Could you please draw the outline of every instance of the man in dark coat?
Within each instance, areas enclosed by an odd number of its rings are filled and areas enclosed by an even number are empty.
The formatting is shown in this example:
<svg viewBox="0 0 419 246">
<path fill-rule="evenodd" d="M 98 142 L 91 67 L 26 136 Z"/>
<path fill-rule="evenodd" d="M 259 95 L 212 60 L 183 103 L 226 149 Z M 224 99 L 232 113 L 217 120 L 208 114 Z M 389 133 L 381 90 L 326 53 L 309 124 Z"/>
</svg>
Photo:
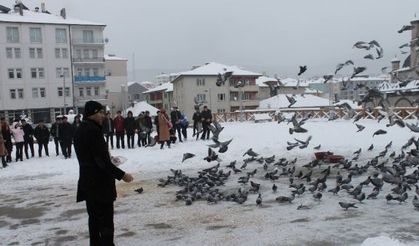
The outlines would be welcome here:
<svg viewBox="0 0 419 246">
<path fill-rule="evenodd" d="M 103 128 L 102 126 L 103 133 L 106 138 L 107 147 L 108 145 L 109 147 L 109 141 L 111 145 L 112 150 L 114 147 L 113 141 L 114 131 L 114 125 L 113 120 L 109 111 L 106 114 L 106 116 L 103 122 Z"/>
<path fill-rule="evenodd" d="M 203 126 L 200 126 L 201 122 L 201 117 L 199 109 L 199 107 L 197 107 L 196 106 L 195 111 L 192 117 L 193 123 L 193 136 L 197 135 L 196 136 L 197 141 L 199 137 L 199 131 L 202 129 L 199 129 Z"/>
<path fill-rule="evenodd" d="M 87 212 L 89 216 L 89 227 L 90 245 L 114 245 L 114 227 L 113 218 L 114 208 L 113 204 L 116 198 L 116 194 L 115 179 L 131 182 L 133 179 L 132 175 L 126 173 L 114 165 L 111 161 L 110 154 L 102 133 L 102 123 L 105 117 L 103 108 L 100 103 L 93 101 L 88 101 L 85 106 L 84 119 L 80 126 L 76 131 L 74 138 L 75 151 L 78 159 L 80 172 L 77 191 L 77 202 L 86 201 Z"/>
<path fill-rule="evenodd" d="M 144 130 L 146 134 L 146 144 L 151 144 L 149 140 L 150 140 L 150 136 L 153 128 L 152 119 L 149 111 L 145 111 L 144 122 Z"/>
<path fill-rule="evenodd" d="M 128 111 L 127 116 L 124 120 L 124 127 L 127 137 L 127 141 L 128 149 L 133 148 L 134 148 L 134 141 L 136 125 L 135 118 L 133 117 L 133 113 L 130 111 Z"/>
<path fill-rule="evenodd" d="M 61 118 L 57 117 L 55 122 L 52 124 L 50 134 L 53 136 L 55 147 L 57 157 L 59 154 L 59 148 L 61 133 L 59 129 L 60 129 L 60 125 L 62 121 Z"/>
<path fill-rule="evenodd" d="M 63 117 L 63 121 L 60 125 L 59 130 L 61 132 L 60 139 L 61 147 L 63 155 L 64 155 L 65 159 L 70 158 L 71 158 L 71 151 L 73 136 L 73 128 L 71 124 L 67 121 L 67 117 L 65 116 Z"/>
<path fill-rule="evenodd" d="M 182 116 L 177 106 L 174 106 L 170 114 L 171 122 L 174 130 L 176 130 L 178 134 L 179 142 L 184 142 L 182 141 L 181 126 L 180 121 Z"/>
<path fill-rule="evenodd" d="M 28 125 L 25 119 L 22 119 L 21 121 L 23 132 L 24 130 L 24 150 L 26 158 L 27 159 L 29 159 L 28 149 L 30 149 L 31 153 L 31 157 L 34 157 L 34 141 L 33 137 L 34 131 L 33 127 L 29 124 Z"/>
<path fill-rule="evenodd" d="M 6 162 L 10 162 L 12 161 L 12 157 L 11 156 L 13 148 L 12 137 L 11 131 L 9 126 L 5 118 L 3 116 L 0 120 L 1 127 L 1 131 L 3 138 L 5 142 L 5 146 L 7 150 L 8 154 L 7 152 Z"/>
<path fill-rule="evenodd" d="M 38 151 L 39 157 L 42 157 L 42 148 L 44 148 L 46 156 L 49 156 L 48 144 L 49 142 L 50 133 L 47 127 L 45 126 L 43 121 L 41 120 L 35 128 L 34 133 L 34 135 L 37 140 L 38 146 Z"/>
<path fill-rule="evenodd" d="M 201 119 L 202 123 L 203 131 L 201 138 L 202 140 L 209 139 L 210 132 L 209 127 L 209 126 L 212 122 L 212 115 L 211 110 L 208 109 L 207 106 L 204 106 L 203 110 L 201 113 Z"/>
</svg>

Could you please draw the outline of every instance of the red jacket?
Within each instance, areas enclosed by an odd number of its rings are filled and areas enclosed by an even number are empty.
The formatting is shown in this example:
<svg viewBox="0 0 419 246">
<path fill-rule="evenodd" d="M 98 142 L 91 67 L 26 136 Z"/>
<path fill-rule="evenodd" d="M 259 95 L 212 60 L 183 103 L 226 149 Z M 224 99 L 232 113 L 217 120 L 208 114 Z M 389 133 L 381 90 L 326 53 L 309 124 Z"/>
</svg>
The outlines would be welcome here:
<svg viewBox="0 0 419 246">
<path fill-rule="evenodd" d="M 124 132 L 124 118 L 121 116 L 116 116 L 114 120 L 114 124 L 115 132 L 122 133 L 120 132 Z"/>
</svg>

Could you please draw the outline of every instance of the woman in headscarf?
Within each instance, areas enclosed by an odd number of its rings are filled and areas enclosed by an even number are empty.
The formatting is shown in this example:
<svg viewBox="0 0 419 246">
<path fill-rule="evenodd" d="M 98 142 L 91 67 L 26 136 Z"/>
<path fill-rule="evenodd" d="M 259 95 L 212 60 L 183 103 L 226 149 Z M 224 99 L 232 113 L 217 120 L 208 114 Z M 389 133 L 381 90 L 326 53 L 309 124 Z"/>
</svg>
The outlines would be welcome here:
<svg viewBox="0 0 419 246">
<path fill-rule="evenodd" d="M 157 115 L 155 119 L 155 123 L 157 130 L 159 143 L 161 144 L 161 149 L 163 149 L 164 143 L 165 143 L 165 141 L 170 149 L 170 133 L 169 131 L 171 123 L 168 119 L 169 119 L 168 115 L 164 109 L 161 109 L 161 110 L 157 112 Z"/>
</svg>

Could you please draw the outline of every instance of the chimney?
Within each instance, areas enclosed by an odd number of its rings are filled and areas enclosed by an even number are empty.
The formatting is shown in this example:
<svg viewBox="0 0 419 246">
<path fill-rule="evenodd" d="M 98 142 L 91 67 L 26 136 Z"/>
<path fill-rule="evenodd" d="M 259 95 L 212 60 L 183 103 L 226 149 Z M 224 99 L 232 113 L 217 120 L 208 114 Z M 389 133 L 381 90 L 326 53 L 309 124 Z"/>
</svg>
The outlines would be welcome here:
<svg viewBox="0 0 419 246">
<path fill-rule="evenodd" d="M 394 71 L 400 69 L 400 60 L 396 57 L 391 60 L 392 67 L 392 71 Z"/>
<path fill-rule="evenodd" d="M 39 13 L 37 12 L 39 12 L 39 7 L 35 7 L 35 12 Z"/>
<path fill-rule="evenodd" d="M 42 2 L 41 5 L 41 12 L 44 13 L 46 12 L 45 2 Z"/>
<path fill-rule="evenodd" d="M 60 15 L 63 19 L 66 19 L 66 10 L 64 7 L 62 10 L 61 8 Z"/>
</svg>

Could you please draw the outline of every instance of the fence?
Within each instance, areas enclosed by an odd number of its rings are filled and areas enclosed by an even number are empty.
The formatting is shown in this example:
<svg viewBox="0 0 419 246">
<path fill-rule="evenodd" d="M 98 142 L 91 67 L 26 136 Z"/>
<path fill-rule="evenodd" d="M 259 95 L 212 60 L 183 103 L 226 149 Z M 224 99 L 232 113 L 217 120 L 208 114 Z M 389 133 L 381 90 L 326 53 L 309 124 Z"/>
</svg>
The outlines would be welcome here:
<svg viewBox="0 0 419 246">
<path fill-rule="evenodd" d="M 284 114 L 296 114 L 297 118 L 302 118 L 306 116 L 310 115 L 314 118 L 321 119 L 328 119 L 332 118 L 339 119 L 350 119 L 361 116 L 364 119 L 377 119 L 381 115 L 380 112 L 381 108 L 375 108 L 371 110 L 361 109 L 356 109 L 352 113 L 346 110 L 340 108 L 330 109 L 323 109 L 319 108 L 309 109 L 289 109 L 267 110 L 259 110 L 243 111 L 243 121 L 254 121 L 257 114 L 268 114 L 273 120 L 277 120 L 277 112 L 280 112 Z M 411 119 L 419 119 L 419 107 L 396 107 L 391 109 L 395 116 L 402 120 Z M 240 121 L 241 117 L 240 112 L 231 112 L 227 113 L 213 113 L 213 119 L 219 122 L 231 122 Z"/>
</svg>

